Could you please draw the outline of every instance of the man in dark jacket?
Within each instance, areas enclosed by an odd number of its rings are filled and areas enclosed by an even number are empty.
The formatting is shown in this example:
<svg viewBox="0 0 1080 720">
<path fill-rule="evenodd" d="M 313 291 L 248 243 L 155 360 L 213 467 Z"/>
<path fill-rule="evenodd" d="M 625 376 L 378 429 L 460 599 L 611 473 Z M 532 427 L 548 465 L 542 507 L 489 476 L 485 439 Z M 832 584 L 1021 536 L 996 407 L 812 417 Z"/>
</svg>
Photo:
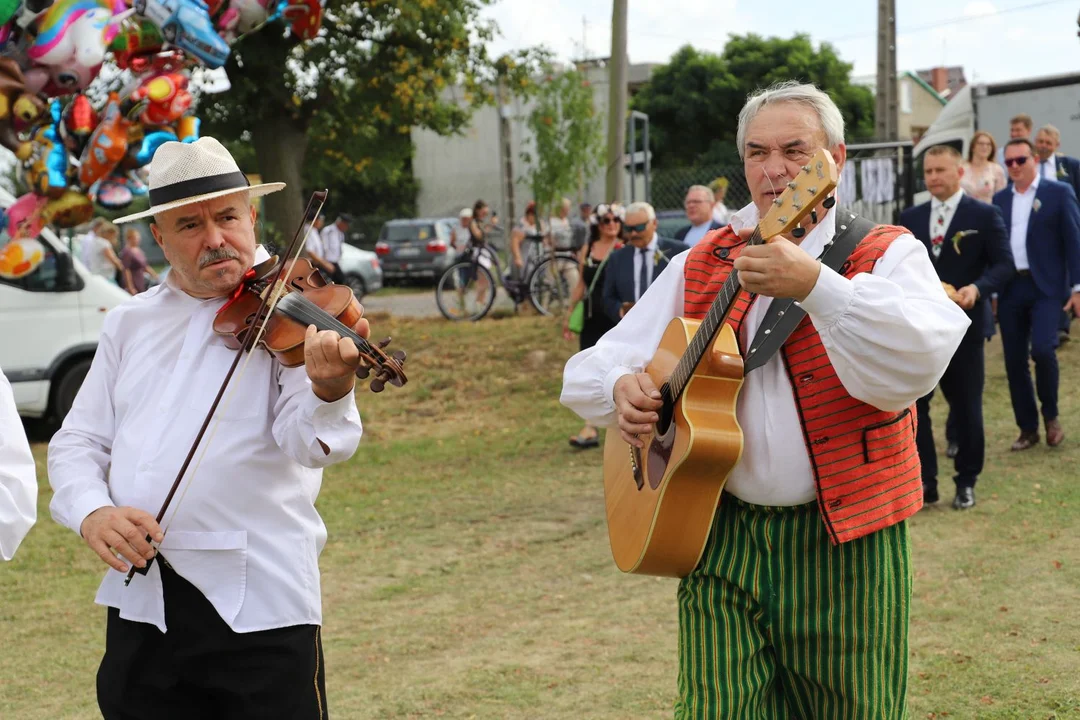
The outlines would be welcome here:
<svg viewBox="0 0 1080 720">
<path fill-rule="evenodd" d="M 932 197 L 931 201 L 906 210 L 901 214 L 901 224 L 926 246 L 939 277 L 951 298 L 967 313 L 972 322 L 939 384 L 949 406 L 957 441 L 954 509 L 966 509 L 975 505 L 974 486 L 984 465 L 985 445 L 982 404 L 985 371 L 983 318 L 990 295 L 1003 289 L 1015 272 L 1012 255 L 1000 209 L 966 196 L 960 188 L 962 157 L 950 146 L 938 146 L 927 151 L 924 163 L 924 179 Z M 917 445 L 922 468 L 924 503 L 932 503 L 938 500 L 936 451 L 929 412 L 932 392 L 918 401 Z"/>
<path fill-rule="evenodd" d="M 654 209 L 649 203 L 637 202 L 627 207 L 624 227 L 627 235 L 628 245 L 614 252 L 609 261 L 604 280 L 604 311 L 617 323 L 633 304 L 637 302 L 674 256 L 690 248 L 684 243 L 661 237 L 657 233 L 657 222 Z"/>
</svg>

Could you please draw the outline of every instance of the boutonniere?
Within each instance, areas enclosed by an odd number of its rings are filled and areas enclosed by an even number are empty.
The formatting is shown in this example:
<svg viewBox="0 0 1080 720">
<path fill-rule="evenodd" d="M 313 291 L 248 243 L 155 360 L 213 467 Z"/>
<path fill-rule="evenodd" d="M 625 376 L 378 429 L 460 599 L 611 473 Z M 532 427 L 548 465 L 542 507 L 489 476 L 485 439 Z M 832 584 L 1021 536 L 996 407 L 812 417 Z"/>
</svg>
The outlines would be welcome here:
<svg viewBox="0 0 1080 720">
<path fill-rule="evenodd" d="M 664 256 L 659 249 L 655 249 L 653 258 L 654 266 L 659 264 L 661 260 Z"/>
<path fill-rule="evenodd" d="M 1036 198 L 1033 203 L 1032 211 L 1037 213 L 1040 210 L 1041 206 L 1041 201 L 1037 198 Z"/>
<path fill-rule="evenodd" d="M 1064 179 L 1068 176 L 1064 165 L 1059 163 L 1057 166 L 1057 177 L 1060 179 Z"/>
<path fill-rule="evenodd" d="M 966 230 L 964 231 L 959 231 L 952 236 L 951 241 L 955 251 L 959 255 L 960 253 L 960 241 L 967 236 L 977 234 L 978 230 Z"/>
</svg>

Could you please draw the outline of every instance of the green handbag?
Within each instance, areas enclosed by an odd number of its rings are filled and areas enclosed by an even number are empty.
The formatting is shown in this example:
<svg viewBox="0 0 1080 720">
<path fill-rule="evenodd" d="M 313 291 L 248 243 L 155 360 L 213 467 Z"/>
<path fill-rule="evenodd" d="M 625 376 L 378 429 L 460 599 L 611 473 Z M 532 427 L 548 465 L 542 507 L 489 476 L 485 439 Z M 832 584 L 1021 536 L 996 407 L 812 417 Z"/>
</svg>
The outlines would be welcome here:
<svg viewBox="0 0 1080 720">
<path fill-rule="evenodd" d="M 572 311 L 568 321 L 568 328 L 572 333 L 580 334 L 584 328 L 585 314 L 585 305 L 586 299 L 581 299 L 575 306 Z M 587 292 L 586 297 L 591 299 L 592 293 L 596 283 L 598 280 L 607 261 L 616 248 L 612 248 L 598 267 L 596 272 Z"/>
</svg>

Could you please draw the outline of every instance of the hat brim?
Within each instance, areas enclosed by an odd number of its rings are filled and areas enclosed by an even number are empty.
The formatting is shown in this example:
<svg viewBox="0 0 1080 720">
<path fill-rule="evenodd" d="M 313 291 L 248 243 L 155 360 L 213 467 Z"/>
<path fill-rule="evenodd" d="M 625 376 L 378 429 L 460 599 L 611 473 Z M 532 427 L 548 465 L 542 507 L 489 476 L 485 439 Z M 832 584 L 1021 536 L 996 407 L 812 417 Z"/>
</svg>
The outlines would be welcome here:
<svg viewBox="0 0 1080 720">
<path fill-rule="evenodd" d="M 247 192 L 250 198 L 260 197 L 283 189 L 287 184 L 279 182 L 273 182 L 218 191 L 194 196 L 151 207 L 147 210 L 118 218 L 113 221 L 116 225 L 152 216 L 181 207 L 229 195 Z"/>
</svg>

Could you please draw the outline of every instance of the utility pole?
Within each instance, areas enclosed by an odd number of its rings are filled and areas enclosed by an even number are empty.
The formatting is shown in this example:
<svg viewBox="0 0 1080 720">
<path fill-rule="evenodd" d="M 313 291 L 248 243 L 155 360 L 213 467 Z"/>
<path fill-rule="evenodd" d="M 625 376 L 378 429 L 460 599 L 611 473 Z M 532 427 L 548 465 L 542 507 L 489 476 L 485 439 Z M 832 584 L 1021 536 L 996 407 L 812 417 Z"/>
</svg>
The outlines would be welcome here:
<svg viewBox="0 0 1080 720">
<path fill-rule="evenodd" d="M 496 102 L 498 114 L 500 151 L 503 167 L 503 197 L 505 204 L 505 227 L 510 228 L 516 217 L 514 193 L 513 158 L 512 154 L 509 98 L 507 92 L 505 76 L 500 72 L 498 76 L 496 88 Z"/>
<path fill-rule="evenodd" d="M 878 140 L 898 140 L 897 111 L 895 0 L 878 0 L 877 74 L 875 116 L 876 125 L 875 134 Z"/>
<path fill-rule="evenodd" d="M 624 191 L 624 158 L 626 141 L 627 95 L 627 0 L 614 0 L 612 20 L 612 46 L 609 61 L 608 145 L 607 152 L 606 193 L 605 202 L 622 202 Z"/>
</svg>

